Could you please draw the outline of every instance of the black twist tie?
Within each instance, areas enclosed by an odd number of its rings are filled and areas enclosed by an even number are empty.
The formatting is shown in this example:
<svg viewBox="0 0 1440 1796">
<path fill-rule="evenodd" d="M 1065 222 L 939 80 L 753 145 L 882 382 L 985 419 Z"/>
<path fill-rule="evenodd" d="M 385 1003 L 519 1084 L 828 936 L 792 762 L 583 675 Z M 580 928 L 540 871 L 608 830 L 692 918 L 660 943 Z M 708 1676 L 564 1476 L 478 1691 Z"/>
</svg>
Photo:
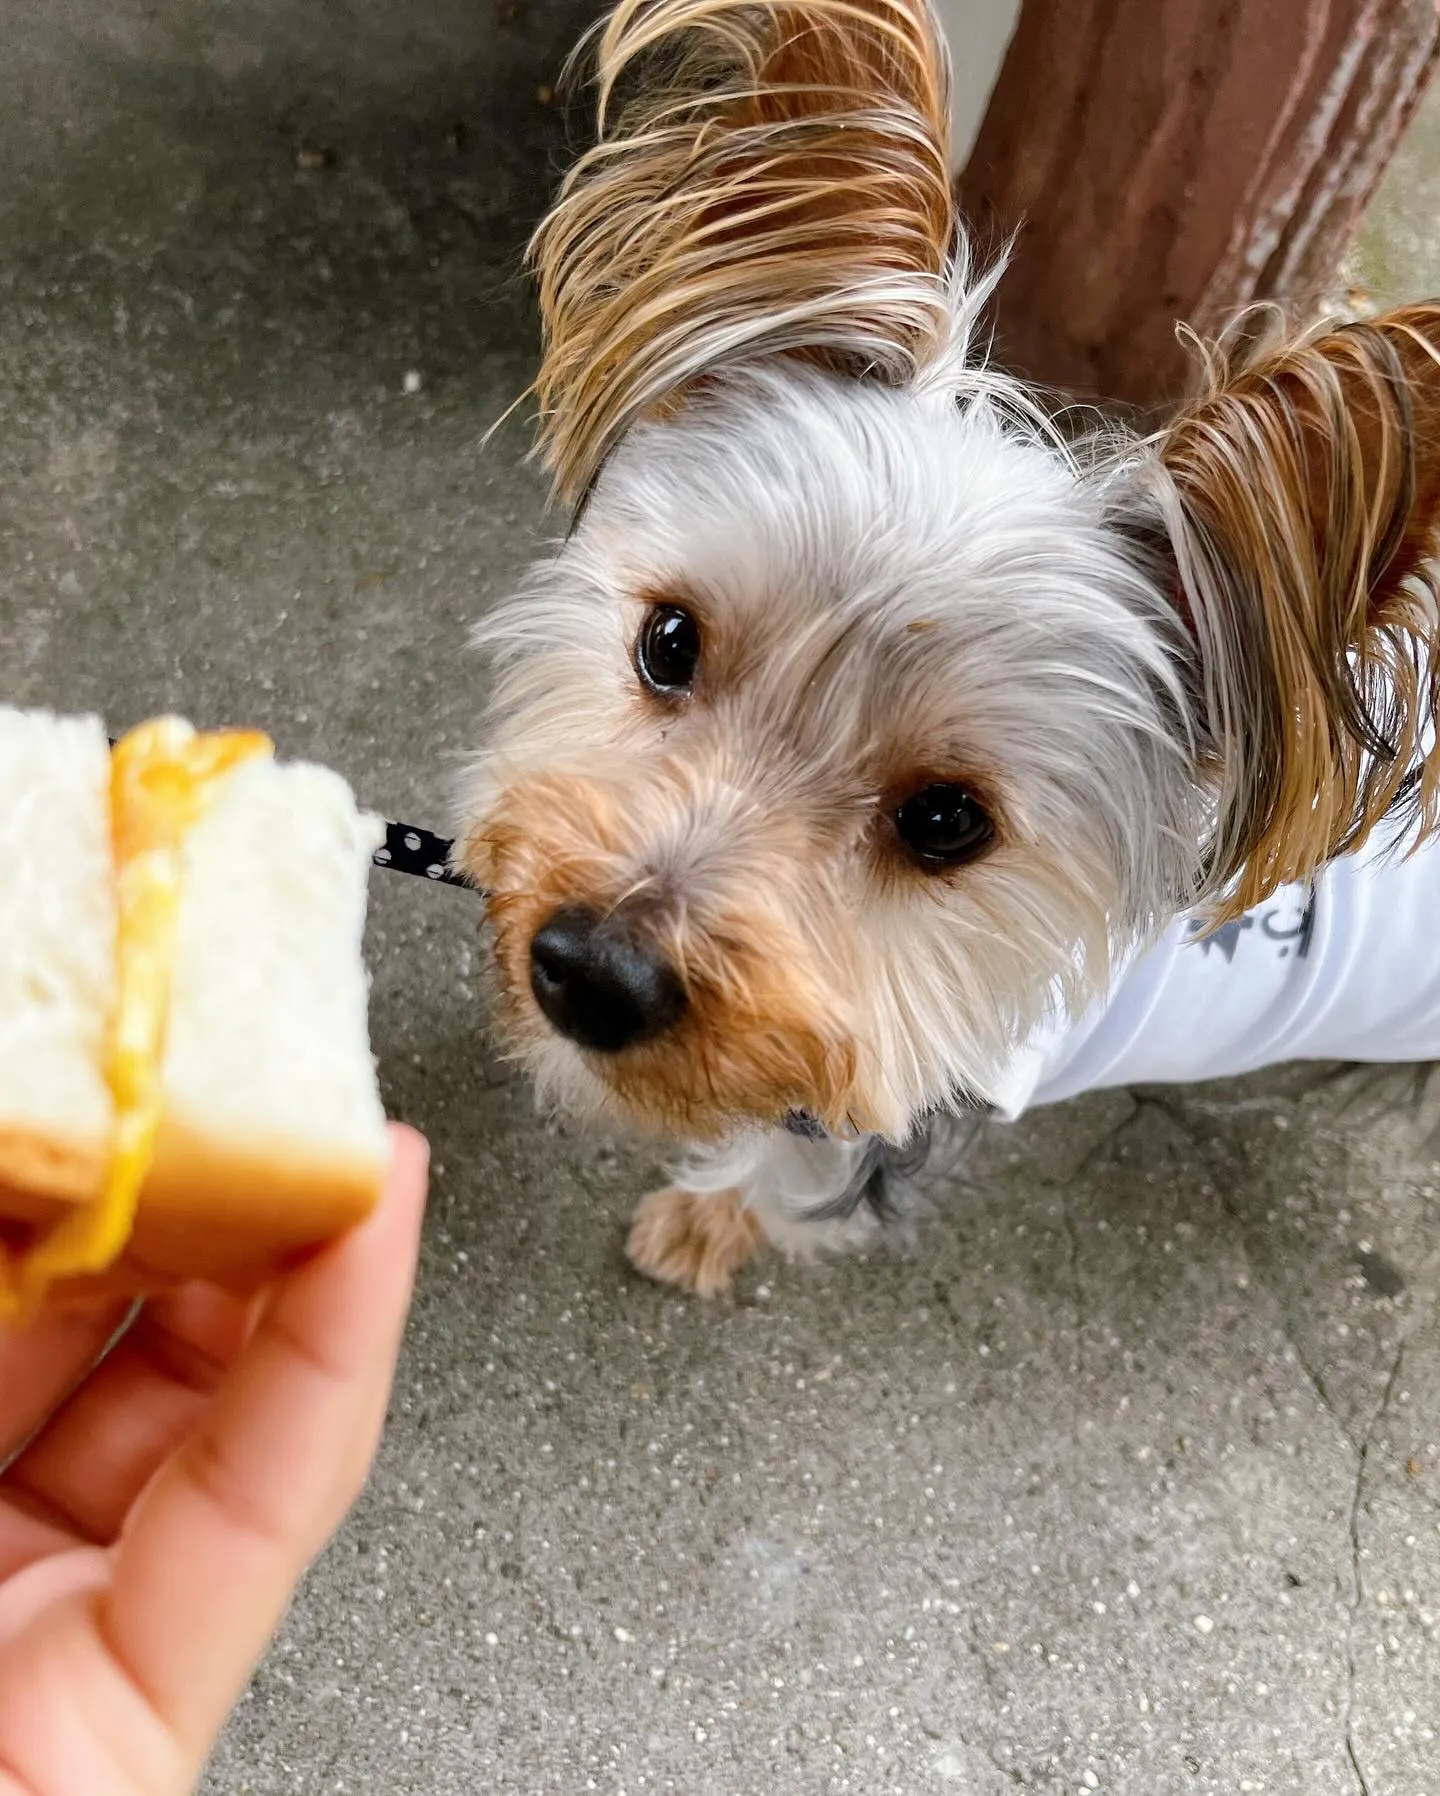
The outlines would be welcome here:
<svg viewBox="0 0 1440 1796">
<path fill-rule="evenodd" d="M 400 822 L 386 821 L 386 842 L 374 852 L 372 859 L 376 866 L 471 890 L 476 889 L 465 875 L 453 867 L 451 860 L 454 842 L 424 828 Z"/>
</svg>

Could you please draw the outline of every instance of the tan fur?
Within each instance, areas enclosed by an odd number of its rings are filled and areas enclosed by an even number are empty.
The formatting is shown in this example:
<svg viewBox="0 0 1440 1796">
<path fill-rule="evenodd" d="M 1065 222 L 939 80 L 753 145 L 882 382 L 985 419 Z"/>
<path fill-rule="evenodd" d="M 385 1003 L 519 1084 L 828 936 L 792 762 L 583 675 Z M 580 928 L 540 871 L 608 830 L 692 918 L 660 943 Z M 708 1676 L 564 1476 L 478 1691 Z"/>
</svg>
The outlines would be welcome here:
<svg viewBox="0 0 1440 1796">
<path fill-rule="evenodd" d="M 615 793 L 596 781 L 539 777 L 518 782 L 507 791 L 504 810 L 465 846 L 465 866 L 489 891 L 504 1019 L 517 1046 L 549 1033 L 530 997 L 530 944 L 536 932 L 560 905 L 582 903 L 607 913 L 624 902 L 648 919 L 687 993 L 688 1011 L 659 1044 L 639 1047 L 606 1062 L 605 1084 L 630 1115 L 697 1140 L 720 1137 L 743 1115 L 781 1115 L 791 1107 L 810 1107 L 838 1129 L 850 1126 L 856 1101 L 854 1048 L 848 1033 L 826 1024 L 834 1012 L 834 990 L 800 934 L 783 923 L 783 906 L 723 904 L 703 921 L 683 908 L 645 905 L 645 892 L 634 887 L 634 842 Z M 750 855 L 745 869 L 760 890 L 787 891 L 796 860 L 777 827 L 768 868 L 760 855 Z"/>
<path fill-rule="evenodd" d="M 735 1273 L 763 1247 L 765 1239 L 759 1221 L 738 1190 L 700 1196 L 677 1187 L 667 1187 L 649 1194 L 637 1208 L 627 1241 L 627 1255 L 637 1271 L 658 1282 L 669 1284 L 707 1300 L 728 1293 Z"/>
<path fill-rule="evenodd" d="M 1269 348 L 1236 367 L 1214 352 L 1208 392 L 1179 418 L 1160 445 L 1185 523 L 1176 534 L 1186 594 L 1199 636 L 1222 797 L 1211 875 L 1217 922 L 1237 917 L 1283 885 L 1310 876 L 1330 858 L 1358 848 L 1401 800 L 1420 840 L 1440 823 L 1440 759 L 1425 746 L 1436 708 L 1440 597 L 1432 564 L 1440 513 L 1440 306 L 1429 305 Z"/>
<path fill-rule="evenodd" d="M 724 0 L 622 0 L 601 31 L 596 50 L 600 140 L 576 165 L 532 245 L 545 334 L 545 359 L 535 387 L 542 413 L 540 447 L 564 495 L 583 493 L 626 426 L 646 411 L 675 404 L 689 383 L 739 357 L 797 351 L 851 370 L 904 380 L 947 342 L 943 274 L 954 228 L 949 165 L 949 70 L 943 43 L 926 0 L 815 0 L 771 6 Z M 617 105 L 617 88 L 634 84 L 634 98 Z"/>
</svg>

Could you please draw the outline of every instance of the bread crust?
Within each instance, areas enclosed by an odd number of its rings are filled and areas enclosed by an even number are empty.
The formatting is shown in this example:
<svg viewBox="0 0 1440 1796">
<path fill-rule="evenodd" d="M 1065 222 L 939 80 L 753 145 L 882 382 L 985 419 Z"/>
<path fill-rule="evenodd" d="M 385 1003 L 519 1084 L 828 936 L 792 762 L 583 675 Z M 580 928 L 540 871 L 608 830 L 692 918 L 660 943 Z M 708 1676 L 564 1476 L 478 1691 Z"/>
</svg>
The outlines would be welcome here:
<svg viewBox="0 0 1440 1796">
<path fill-rule="evenodd" d="M 123 1253 L 105 1273 L 58 1280 L 49 1290 L 46 1303 L 69 1306 L 118 1297 L 149 1297 L 183 1282 L 199 1279 L 244 1291 L 268 1281 L 307 1252 L 362 1222 L 374 1209 L 384 1184 L 385 1162 L 354 1157 L 325 1160 L 281 1143 L 255 1143 L 243 1148 L 210 1139 L 167 1117 L 157 1135 L 153 1164 L 144 1185 L 133 1231 Z M 40 1225 L 59 1219 L 67 1206 L 0 1183 L 0 1219 Z"/>
<path fill-rule="evenodd" d="M 384 1158 L 326 1157 L 282 1141 L 239 1143 L 208 1137 L 168 1112 L 161 1121 L 126 1258 L 167 1278 L 247 1279 L 276 1269 L 298 1254 L 364 1221 L 378 1202 L 386 1171 Z"/>
</svg>

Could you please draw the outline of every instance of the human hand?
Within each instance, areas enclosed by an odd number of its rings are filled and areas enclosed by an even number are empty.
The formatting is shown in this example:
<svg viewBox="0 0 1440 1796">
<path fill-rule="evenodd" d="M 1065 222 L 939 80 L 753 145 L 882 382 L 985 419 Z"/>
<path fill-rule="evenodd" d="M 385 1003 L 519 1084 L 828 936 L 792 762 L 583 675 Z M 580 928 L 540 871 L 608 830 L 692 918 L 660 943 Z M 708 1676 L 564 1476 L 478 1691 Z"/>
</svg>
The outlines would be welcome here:
<svg viewBox="0 0 1440 1796">
<path fill-rule="evenodd" d="M 387 1195 L 374 1217 L 248 1302 L 198 1284 L 150 1304 L 99 1366 L 90 1367 L 124 1316 L 124 1308 L 43 1314 L 25 1333 L 0 1328 L 0 1462 L 31 1438 L 0 1477 L 0 1796 L 189 1796 L 219 1730 L 283 1616 L 296 1583 L 360 1494 L 379 1438 L 412 1289 L 429 1156 L 422 1137 L 395 1127 Z"/>
</svg>

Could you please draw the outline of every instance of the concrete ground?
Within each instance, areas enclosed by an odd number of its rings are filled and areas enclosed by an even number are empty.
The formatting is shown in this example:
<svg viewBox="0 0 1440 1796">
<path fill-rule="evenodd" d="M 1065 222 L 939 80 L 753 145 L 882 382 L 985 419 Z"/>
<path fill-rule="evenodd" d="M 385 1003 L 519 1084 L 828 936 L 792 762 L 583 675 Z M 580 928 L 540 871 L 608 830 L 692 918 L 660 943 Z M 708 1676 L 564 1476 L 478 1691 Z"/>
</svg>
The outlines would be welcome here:
<svg viewBox="0 0 1440 1796">
<path fill-rule="evenodd" d="M 387 1441 L 370 1496 L 309 1583 L 213 1764 L 211 1794 L 741 1793 L 1294 1792 L 1298 1796 L 1434 1796 L 1440 1789 L 1440 1103 L 1423 1075 L 1282 1076 L 1221 1089 L 1087 1101 L 994 1136 L 912 1259 L 753 1272 L 733 1305 L 706 1309 L 635 1281 L 619 1255 L 623 1217 L 652 1170 L 643 1151 L 536 1123 L 527 1095 L 489 1054 L 475 992 L 478 909 L 465 895 L 379 874 L 374 883 L 375 1034 L 392 1107 L 432 1133 L 437 1163 L 424 1271 Z M 548 89 L 582 8 L 572 0 L 326 1 L 0 0 L 7 102 L 0 114 L 0 596 L 4 699 L 100 709 L 119 726 L 165 707 L 268 727 L 286 749 L 329 759 L 389 814 L 440 822 L 453 760 L 471 739 L 480 674 L 465 660 L 466 623 L 509 583 L 545 526 L 520 424 L 482 436 L 528 378 L 534 335 L 516 252 L 564 146 Z M 1435 147 L 1400 172 L 1377 216 L 1407 220 L 1366 249 L 1402 292 L 1435 277 Z"/>
</svg>

